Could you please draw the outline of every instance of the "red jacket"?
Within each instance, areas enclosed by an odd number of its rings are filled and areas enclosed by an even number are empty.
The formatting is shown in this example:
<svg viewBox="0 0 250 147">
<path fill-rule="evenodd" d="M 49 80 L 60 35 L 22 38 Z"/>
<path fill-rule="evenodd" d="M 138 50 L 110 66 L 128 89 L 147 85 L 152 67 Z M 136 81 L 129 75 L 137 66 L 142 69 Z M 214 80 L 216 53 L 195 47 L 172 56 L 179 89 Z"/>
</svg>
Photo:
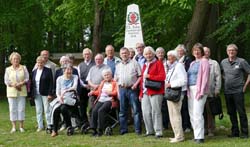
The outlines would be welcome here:
<svg viewBox="0 0 250 147">
<path fill-rule="evenodd" d="M 112 92 L 110 96 L 112 97 L 112 108 L 114 108 L 118 107 L 117 104 L 118 106 L 117 93 L 117 85 L 116 80 L 115 82 L 112 78 L 111 82 L 112 86 Z M 93 95 L 97 96 L 97 100 L 96 98 L 95 103 L 98 102 L 98 101 L 100 97 L 103 86 L 105 82 L 104 79 L 100 84 L 97 90 L 93 91 Z"/>
<path fill-rule="evenodd" d="M 164 94 L 165 81 L 166 75 L 163 64 L 161 61 L 157 60 L 155 61 L 151 63 L 150 63 L 148 71 L 149 77 L 148 79 L 156 81 L 160 81 L 162 82 L 162 86 L 160 90 L 155 90 L 148 88 L 147 89 L 147 95 Z M 138 97 L 143 97 L 143 78 L 144 72 L 146 68 L 146 64 L 145 63 L 142 69 L 142 77 L 140 83 L 140 96 Z"/>
</svg>

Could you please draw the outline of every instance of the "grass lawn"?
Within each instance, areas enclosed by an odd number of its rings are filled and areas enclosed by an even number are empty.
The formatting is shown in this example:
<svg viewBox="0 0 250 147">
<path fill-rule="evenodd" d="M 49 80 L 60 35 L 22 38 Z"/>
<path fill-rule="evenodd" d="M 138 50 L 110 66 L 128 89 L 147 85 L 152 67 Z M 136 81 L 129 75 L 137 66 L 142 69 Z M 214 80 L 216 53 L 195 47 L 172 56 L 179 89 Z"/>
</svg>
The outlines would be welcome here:
<svg viewBox="0 0 250 147">
<path fill-rule="evenodd" d="M 141 136 L 138 136 L 133 133 L 130 133 L 123 136 L 119 135 L 118 131 L 119 125 L 114 131 L 114 135 L 110 137 L 105 136 L 98 138 L 91 137 L 89 134 L 83 135 L 78 132 L 72 136 L 67 136 L 65 132 L 60 132 L 58 137 L 53 138 L 49 136 L 51 135 L 46 134 L 45 131 L 37 133 L 36 130 L 36 125 L 35 108 L 30 106 L 28 102 L 26 104 L 26 113 L 25 128 L 26 132 L 24 133 L 17 132 L 13 134 L 10 134 L 11 125 L 9 120 L 8 105 L 7 100 L 2 98 L 0 101 L 0 147 L 5 146 L 17 146 L 15 147 L 21 146 L 25 147 L 29 146 L 48 147 L 54 147 L 58 146 L 62 147 L 67 146 L 71 146 L 75 147 L 80 146 L 89 147 L 96 146 L 105 147 L 103 146 L 112 147 L 129 147 L 133 146 L 138 147 L 149 147 L 182 146 L 189 147 L 198 146 L 227 146 L 225 147 L 233 146 L 237 146 L 241 147 L 246 146 L 250 147 L 250 139 L 242 139 L 238 138 L 232 139 L 226 137 L 227 134 L 230 134 L 230 124 L 228 114 L 227 116 L 225 108 L 224 110 L 224 116 L 223 120 L 219 120 L 216 116 L 216 136 L 212 137 L 205 137 L 205 143 L 200 145 L 195 144 L 191 139 L 193 138 L 192 132 L 185 134 L 186 141 L 176 144 L 170 144 L 168 138 L 173 136 L 171 129 L 164 131 L 164 138 L 160 139 L 156 139 L 153 137 L 149 137 L 145 138 Z M 246 107 L 248 114 L 248 118 L 250 118 L 250 112 L 249 108 L 250 104 L 249 95 L 248 93 L 246 96 Z M 133 132 L 131 126 L 130 132 Z M 225 104 L 223 97 L 223 104 Z"/>
</svg>

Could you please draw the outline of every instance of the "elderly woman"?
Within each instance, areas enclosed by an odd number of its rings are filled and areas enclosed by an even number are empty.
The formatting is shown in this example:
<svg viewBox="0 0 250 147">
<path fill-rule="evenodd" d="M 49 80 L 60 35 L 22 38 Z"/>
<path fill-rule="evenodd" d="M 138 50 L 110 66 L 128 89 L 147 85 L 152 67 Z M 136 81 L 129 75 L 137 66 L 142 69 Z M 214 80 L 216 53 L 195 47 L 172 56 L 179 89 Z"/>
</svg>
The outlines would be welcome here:
<svg viewBox="0 0 250 147">
<path fill-rule="evenodd" d="M 36 69 L 32 71 L 32 84 L 31 82 L 32 87 L 31 88 L 32 98 L 34 98 L 36 109 L 36 114 L 38 126 L 37 132 L 39 132 L 43 130 L 44 129 L 43 120 L 43 112 L 44 110 L 46 120 L 47 128 L 50 129 L 51 129 L 51 123 L 49 105 L 48 101 L 52 99 L 53 91 L 52 93 L 53 87 L 53 77 L 51 69 L 44 66 L 45 62 L 44 58 L 42 56 L 38 56 L 40 57 L 37 57 L 36 62 L 37 67 Z"/>
<path fill-rule="evenodd" d="M 150 136 L 155 135 L 157 139 L 163 136 L 162 131 L 163 131 L 162 120 L 162 115 L 161 110 L 164 91 L 164 86 L 165 74 L 164 67 L 162 62 L 156 59 L 154 49 L 149 46 L 144 49 L 144 50 L 143 54 L 146 60 L 146 62 L 142 68 L 142 72 L 143 78 L 141 78 L 140 85 L 140 92 L 139 99 L 141 100 L 143 117 L 146 129 L 146 135 L 144 136 Z M 145 86 L 145 81 L 147 80 L 158 81 L 162 85 L 159 90 L 158 88 L 157 90 L 151 87 Z"/>
<path fill-rule="evenodd" d="M 206 102 L 207 96 L 209 89 L 209 79 L 210 69 L 209 63 L 207 59 L 203 57 L 204 55 L 203 45 L 199 43 L 197 43 L 193 46 L 192 50 L 192 54 L 195 58 L 195 62 L 194 60 L 190 65 L 188 72 L 188 91 L 189 95 L 188 102 L 188 106 L 191 123 L 194 131 L 194 141 L 197 143 L 204 143 L 204 119 L 203 115 L 204 107 Z"/>
<path fill-rule="evenodd" d="M 177 58 L 177 52 L 174 50 L 172 50 L 167 52 L 168 60 L 167 67 L 168 67 L 166 79 L 165 84 L 165 88 L 173 88 L 182 87 L 182 89 L 186 89 L 187 79 L 187 74 L 186 72 L 183 64 L 178 62 Z M 181 114 L 182 100 L 184 96 L 182 93 L 181 98 L 178 102 L 168 101 L 170 100 L 167 101 L 169 114 L 170 118 L 170 122 L 174 133 L 174 138 L 170 138 L 170 143 L 175 143 L 180 142 L 184 140 L 184 135 L 182 127 L 182 119 Z"/>
<path fill-rule="evenodd" d="M 101 136 L 103 135 L 103 131 L 105 128 L 105 123 L 106 125 L 105 119 L 108 113 L 111 109 L 112 105 L 112 101 L 115 101 L 115 99 L 117 96 L 117 84 L 112 78 L 112 71 L 109 69 L 105 69 L 102 71 L 102 75 L 104 79 L 101 83 L 97 90 L 93 91 L 90 92 L 89 95 L 95 95 L 97 96 L 97 100 L 95 101 L 95 105 L 92 111 L 92 115 L 90 125 L 90 129 L 91 127 L 94 131 L 93 136 Z M 97 131 L 97 127 L 98 129 L 98 134 Z"/>
<path fill-rule="evenodd" d="M 162 110 L 163 124 L 164 129 L 168 129 L 169 119 L 169 114 L 168 110 L 167 103 L 168 102 L 164 101 L 162 103 Z M 167 61 L 165 57 L 165 52 L 164 48 L 160 47 L 159 46 L 156 50 L 156 55 L 159 61 L 163 61 L 162 62 L 164 66 L 165 74 L 167 71 Z"/>
<path fill-rule="evenodd" d="M 53 130 L 51 136 L 54 137 L 58 135 L 58 125 L 60 118 L 60 114 L 64 115 L 63 116 L 63 118 L 66 124 L 67 132 L 68 135 L 72 135 L 73 133 L 72 125 L 71 123 L 70 110 L 71 108 L 72 110 L 76 103 L 76 100 L 72 97 L 74 97 L 74 91 L 76 91 L 78 83 L 78 76 L 72 74 L 73 70 L 73 66 L 69 64 L 66 64 L 63 69 L 63 75 L 57 78 L 56 85 L 56 92 L 57 98 L 60 101 L 61 105 L 53 110 L 53 123 L 54 125 Z"/>
<path fill-rule="evenodd" d="M 129 58 L 132 60 L 134 58 L 135 54 L 135 50 L 133 48 L 129 48 Z"/>
<path fill-rule="evenodd" d="M 26 83 L 29 79 L 29 75 L 26 66 L 24 66 L 20 64 L 21 58 L 20 54 L 16 52 L 14 52 L 10 55 L 9 59 L 12 65 L 6 68 L 4 77 L 4 81 L 6 85 L 7 89 L 7 95 L 8 99 L 10 116 L 10 120 L 12 124 L 12 128 L 10 132 L 12 133 L 16 132 L 16 122 L 19 121 L 20 123 L 20 132 L 24 132 L 25 108 L 25 97 L 27 96 L 27 92 Z"/>
<path fill-rule="evenodd" d="M 181 116 L 182 114 L 182 125 L 184 132 L 190 132 L 191 130 L 191 125 L 190 118 L 188 110 L 188 102 L 187 89 L 181 89 L 183 90 L 185 94 L 184 93 L 184 97 L 182 101 Z M 193 59 L 186 55 L 187 53 L 187 49 L 186 49 L 184 44 L 180 44 L 174 49 L 177 51 L 178 57 L 178 61 L 184 65 L 186 72 L 189 68 L 190 64 L 191 63 Z"/>
</svg>

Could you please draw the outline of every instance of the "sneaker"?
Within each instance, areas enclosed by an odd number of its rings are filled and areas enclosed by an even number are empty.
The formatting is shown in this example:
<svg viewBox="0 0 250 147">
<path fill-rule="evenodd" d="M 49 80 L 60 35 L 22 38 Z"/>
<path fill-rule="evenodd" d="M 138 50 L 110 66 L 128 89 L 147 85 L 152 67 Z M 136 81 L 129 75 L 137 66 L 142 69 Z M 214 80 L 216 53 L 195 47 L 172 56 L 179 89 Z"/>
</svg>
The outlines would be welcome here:
<svg viewBox="0 0 250 147">
<path fill-rule="evenodd" d="M 192 132 L 191 131 L 191 129 L 189 128 L 187 128 L 183 131 L 186 133 Z"/>
<path fill-rule="evenodd" d="M 10 132 L 11 133 L 15 133 L 16 131 L 15 127 L 14 129 L 13 127 Z"/>
<path fill-rule="evenodd" d="M 25 132 L 26 131 L 22 128 L 19 129 L 21 133 Z"/>
<path fill-rule="evenodd" d="M 65 124 L 64 126 L 63 124 L 59 130 L 59 132 L 64 131 L 66 128 Z"/>
<path fill-rule="evenodd" d="M 41 132 L 43 129 L 44 128 L 39 128 L 35 131 L 37 132 Z"/>
<path fill-rule="evenodd" d="M 171 140 L 170 139 L 170 143 L 176 143 L 184 141 L 184 138 L 177 139 L 175 138 Z"/>
</svg>

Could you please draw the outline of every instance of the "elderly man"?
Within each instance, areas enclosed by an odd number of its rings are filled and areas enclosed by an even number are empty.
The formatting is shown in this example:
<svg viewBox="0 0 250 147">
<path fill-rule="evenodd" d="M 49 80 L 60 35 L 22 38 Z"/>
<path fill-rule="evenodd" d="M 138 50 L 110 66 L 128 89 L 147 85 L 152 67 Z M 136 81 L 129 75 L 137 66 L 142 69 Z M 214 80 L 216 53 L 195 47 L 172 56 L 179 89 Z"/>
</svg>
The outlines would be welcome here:
<svg viewBox="0 0 250 147">
<path fill-rule="evenodd" d="M 44 56 L 45 64 L 44 66 L 51 69 L 52 70 L 53 78 L 55 78 L 55 73 L 57 66 L 54 62 L 50 61 L 49 58 L 50 55 L 48 50 L 44 50 L 40 52 L 40 54 L 43 58 Z M 37 65 L 35 65 L 35 68 L 37 68 Z"/>
<path fill-rule="evenodd" d="M 219 64 L 216 60 L 212 60 L 210 57 L 210 50 L 208 47 L 204 47 L 204 57 L 208 59 L 210 67 L 209 87 L 209 91 L 207 99 L 205 106 L 204 119 L 205 117 L 205 127 L 206 131 L 210 137 L 213 136 L 214 136 L 215 122 L 215 116 L 211 114 L 211 109 L 210 111 L 209 103 L 211 100 L 219 95 L 221 87 L 221 72 Z"/>
<path fill-rule="evenodd" d="M 87 77 L 86 80 L 88 82 L 88 86 L 89 85 L 91 90 L 96 90 L 103 79 L 102 72 L 105 69 L 109 69 L 111 68 L 103 63 L 104 62 L 104 58 L 102 54 L 97 54 L 95 57 L 95 64 L 97 65 L 92 66 L 90 69 Z M 89 113 L 90 115 L 94 104 L 94 102 L 96 99 L 96 97 L 92 96 L 89 97 L 90 101 L 89 99 L 90 105 L 90 111 Z"/>
<path fill-rule="evenodd" d="M 239 137 L 240 134 L 239 129 L 237 117 L 237 112 L 238 112 L 240 120 L 241 134 L 241 138 L 248 138 L 248 121 L 245 108 L 244 101 L 244 93 L 250 79 L 250 67 L 246 60 L 242 58 L 237 57 L 238 48 L 235 44 L 231 44 L 227 46 L 227 52 L 228 58 L 222 60 L 221 65 L 224 81 L 224 91 L 227 109 L 232 125 L 231 131 L 231 135 L 228 136 L 231 137 Z M 244 76 L 246 73 L 248 77 L 245 83 Z"/>
<path fill-rule="evenodd" d="M 120 58 L 115 56 L 114 53 L 114 47 L 111 45 L 107 45 L 105 49 L 106 58 L 105 56 L 104 60 L 104 64 L 108 65 L 111 69 L 112 71 L 112 77 L 114 77 L 114 75 L 116 67 L 117 64 L 120 63 L 121 59 Z"/>
<path fill-rule="evenodd" d="M 95 65 L 95 61 L 93 60 L 92 59 L 93 54 L 91 50 L 89 48 L 85 48 L 82 53 L 84 61 L 81 62 L 78 66 L 78 71 L 80 82 L 80 88 L 79 92 L 80 98 L 80 112 L 82 120 L 82 123 L 85 124 L 87 123 L 88 125 L 87 108 L 89 99 L 88 94 L 90 92 L 87 80 L 86 79 L 90 69 L 92 67 Z"/>
<path fill-rule="evenodd" d="M 139 101 L 138 96 L 139 95 L 138 90 L 138 85 L 140 81 L 141 71 L 140 65 L 134 60 L 129 59 L 129 50 L 124 47 L 120 49 L 120 56 L 122 60 L 116 67 L 115 78 L 118 83 L 119 87 L 120 108 L 119 118 L 120 122 L 120 134 L 122 135 L 128 133 L 128 127 L 127 123 L 128 119 L 128 115 L 129 103 L 133 111 L 133 114 L 135 131 L 139 136 L 141 133 L 141 118 Z"/>
<path fill-rule="evenodd" d="M 146 61 L 145 57 L 143 56 L 143 52 L 145 47 L 144 43 L 137 43 L 136 46 L 137 53 L 135 57 L 134 58 L 139 64 L 141 68 L 142 68 Z"/>
</svg>

